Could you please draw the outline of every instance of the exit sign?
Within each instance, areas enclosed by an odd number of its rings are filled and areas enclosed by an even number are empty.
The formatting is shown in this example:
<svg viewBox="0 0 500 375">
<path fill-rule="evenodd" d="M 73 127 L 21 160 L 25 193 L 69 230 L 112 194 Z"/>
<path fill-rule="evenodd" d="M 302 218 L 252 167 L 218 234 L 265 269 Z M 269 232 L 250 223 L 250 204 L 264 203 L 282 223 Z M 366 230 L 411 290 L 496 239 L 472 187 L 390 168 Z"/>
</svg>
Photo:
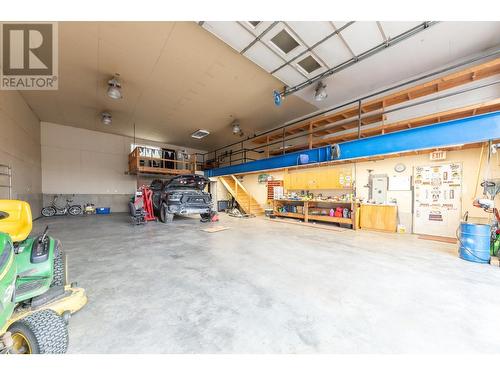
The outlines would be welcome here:
<svg viewBox="0 0 500 375">
<path fill-rule="evenodd" d="M 445 160 L 446 158 L 446 151 L 434 151 L 430 153 L 430 160 L 432 161 Z"/>
</svg>

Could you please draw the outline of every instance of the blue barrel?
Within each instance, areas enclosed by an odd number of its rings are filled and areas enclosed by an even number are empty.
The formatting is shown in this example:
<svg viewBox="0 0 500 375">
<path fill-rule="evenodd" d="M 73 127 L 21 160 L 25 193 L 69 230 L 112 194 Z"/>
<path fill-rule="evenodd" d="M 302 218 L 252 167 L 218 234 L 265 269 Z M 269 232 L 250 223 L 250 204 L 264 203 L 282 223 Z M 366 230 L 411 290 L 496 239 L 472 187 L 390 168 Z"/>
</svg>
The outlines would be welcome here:
<svg viewBox="0 0 500 375">
<path fill-rule="evenodd" d="M 460 223 L 459 244 L 459 255 L 462 259 L 473 262 L 482 263 L 489 263 L 490 259 L 490 236 L 491 228 L 489 224 L 477 224 L 465 222 Z"/>
</svg>

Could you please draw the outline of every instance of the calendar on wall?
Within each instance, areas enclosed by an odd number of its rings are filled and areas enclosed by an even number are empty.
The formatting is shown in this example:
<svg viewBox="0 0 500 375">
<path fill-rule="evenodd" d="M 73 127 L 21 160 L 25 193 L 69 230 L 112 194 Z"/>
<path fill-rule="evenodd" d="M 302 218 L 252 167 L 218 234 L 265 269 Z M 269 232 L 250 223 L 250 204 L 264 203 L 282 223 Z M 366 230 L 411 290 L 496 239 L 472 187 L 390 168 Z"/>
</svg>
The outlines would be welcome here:
<svg viewBox="0 0 500 375">
<path fill-rule="evenodd" d="M 459 163 L 444 164 L 414 167 L 414 199 L 413 232 L 420 234 L 424 234 L 448 237 L 455 237 L 457 228 L 460 224 L 461 216 L 462 171 L 462 165 Z"/>
</svg>

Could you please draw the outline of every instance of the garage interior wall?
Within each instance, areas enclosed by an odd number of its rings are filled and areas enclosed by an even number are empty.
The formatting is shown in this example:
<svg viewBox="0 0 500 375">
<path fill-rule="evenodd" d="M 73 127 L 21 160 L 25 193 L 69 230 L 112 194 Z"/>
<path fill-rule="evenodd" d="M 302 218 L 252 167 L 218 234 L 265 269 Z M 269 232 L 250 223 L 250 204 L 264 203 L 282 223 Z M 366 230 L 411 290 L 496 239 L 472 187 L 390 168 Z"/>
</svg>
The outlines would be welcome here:
<svg viewBox="0 0 500 375">
<path fill-rule="evenodd" d="M 55 194 L 71 195 L 75 194 L 74 203 L 92 202 L 98 207 L 110 207 L 113 212 L 124 212 L 128 210 L 127 203 L 137 187 L 137 176 L 124 174 L 128 167 L 128 155 L 131 151 L 131 146 L 133 138 L 45 122 L 41 122 L 42 183 L 42 188 L 44 204 L 48 204 Z M 162 147 L 175 150 L 184 149 L 189 153 L 202 152 L 198 150 L 144 140 L 136 139 L 136 144 Z"/>
<path fill-rule="evenodd" d="M 352 165 L 354 179 L 356 183 L 357 197 L 368 199 L 368 187 L 364 186 L 368 184 L 368 170 L 372 170 L 372 174 L 387 174 L 389 178 L 395 175 L 405 175 L 413 176 L 413 168 L 417 166 L 433 165 L 451 163 L 461 163 L 463 168 L 462 185 L 462 202 L 461 207 L 462 215 L 468 210 L 469 218 L 478 222 L 488 222 L 489 215 L 482 210 L 472 205 L 473 200 L 482 194 L 482 189 L 479 185 L 476 194 L 475 190 L 480 158 L 481 148 L 472 148 L 455 151 L 448 151 L 446 160 L 439 162 L 430 161 L 428 153 L 391 158 L 381 160 L 361 162 L 346 165 Z M 413 199 L 412 190 L 406 191 L 388 191 L 387 197 L 388 201 L 397 200 L 399 220 L 401 224 L 405 225 L 407 229 L 412 229 L 412 213 Z M 258 182 L 258 175 L 263 172 L 244 175 L 241 181 L 243 185 L 263 207 L 266 207 L 267 197 L 267 184 Z M 485 146 L 479 176 L 479 183 L 485 178 L 500 178 L 500 154 L 492 154 L 490 162 L 488 164 L 488 150 Z M 313 190 L 314 195 L 320 193 L 324 196 L 341 194 L 345 191 L 334 190 L 326 191 Z M 284 180 L 284 170 L 264 172 L 270 174 L 276 180 Z M 406 170 L 401 173 L 395 173 L 394 166 L 399 163 L 406 165 Z M 330 168 L 336 168 L 333 166 L 313 168 L 319 171 Z M 292 169 L 289 173 L 295 173 Z"/>
<path fill-rule="evenodd" d="M 10 165 L 12 169 L 12 198 L 29 201 L 35 217 L 40 210 L 42 203 L 42 183 L 40 137 L 40 121 L 17 91 L 2 91 L 0 93 L 0 132 L 1 136 L 0 149 L 0 164 Z M 0 198 L 8 198 L 8 189 L 1 187 L 0 192 Z M 8 184 L 8 177 L 0 176 L 0 185 Z"/>
</svg>

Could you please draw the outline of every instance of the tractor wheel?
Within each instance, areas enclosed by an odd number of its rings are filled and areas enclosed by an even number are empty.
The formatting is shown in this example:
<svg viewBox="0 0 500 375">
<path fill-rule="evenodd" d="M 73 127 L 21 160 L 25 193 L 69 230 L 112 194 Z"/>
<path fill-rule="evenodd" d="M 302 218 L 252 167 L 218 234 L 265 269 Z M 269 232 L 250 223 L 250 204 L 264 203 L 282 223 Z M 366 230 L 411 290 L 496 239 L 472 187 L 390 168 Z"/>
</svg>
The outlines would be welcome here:
<svg viewBox="0 0 500 375">
<path fill-rule="evenodd" d="M 171 223 L 173 220 L 174 214 L 168 212 L 168 208 L 165 202 L 163 202 L 161 206 L 160 213 L 160 221 L 163 223 Z"/>
<path fill-rule="evenodd" d="M 68 331 L 64 319 L 52 310 L 47 309 L 37 311 L 14 323 L 8 329 L 12 335 L 12 339 L 14 343 L 12 350 L 13 354 L 62 354 L 67 351 L 69 343 Z"/>
<path fill-rule="evenodd" d="M 59 249 L 54 256 L 53 278 L 52 282 L 50 286 L 64 286 L 66 283 L 66 259 L 62 249 Z"/>
</svg>

